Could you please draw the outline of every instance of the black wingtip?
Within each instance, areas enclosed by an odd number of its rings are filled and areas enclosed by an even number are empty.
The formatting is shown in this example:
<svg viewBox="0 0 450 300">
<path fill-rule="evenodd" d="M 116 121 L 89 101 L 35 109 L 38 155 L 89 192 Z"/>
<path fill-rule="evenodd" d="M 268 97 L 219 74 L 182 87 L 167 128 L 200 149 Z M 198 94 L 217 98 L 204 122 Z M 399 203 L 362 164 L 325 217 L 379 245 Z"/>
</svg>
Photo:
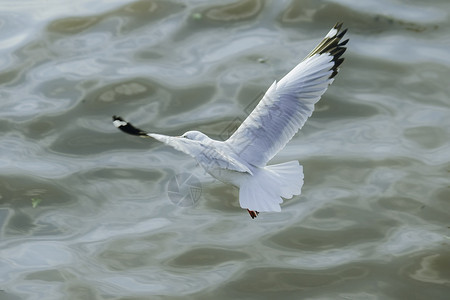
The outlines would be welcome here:
<svg viewBox="0 0 450 300">
<path fill-rule="evenodd" d="M 113 120 L 113 125 L 120 130 L 128 134 L 133 135 L 144 137 L 148 137 L 148 134 L 142 130 L 135 127 L 130 123 L 126 121 L 122 118 L 119 116 L 114 115 L 112 118 Z"/>
<path fill-rule="evenodd" d="M 337 35 L 337 38 L 341 39 L 347 32 L 349 30 L 347 28 L 345 29 Z M 340 26 L 338 30 L 339 32 L 340 28 Z"/>
<path fill-rule="evenodd" d="M 338 23 L 338 26 L 333 27 L 337 30 L 336 34 L 329 38 L 328 46 L 319 53 L 330 53 L 333 57 L 334 66 L 329 70 L 333 71 L 329 78 L 334 78 L 337 74 L 339 70 L 339 66 L 343 63 L 344 59 L 341 57 L 347 49 L 345 46 L 348 43 L 349 39 L 347 39 L 341 42 L 341 39 L 344 37 L 348 30 L 348 28 L 341 30 L 343 23 Z"/>
<path fill-rule="evenodd" d="M 317 54 L 322 54 L 329 53 L 333 58 L 334 66 L 329 70 L 332 71 L 330 78 L 334 78 L 339 71 L 338 66 L 342 63 L 344 59 L 340 57 L 345 53 L 346 49 L 345 45 L 348 43 L 348 39 L 341 42 L 341 40 L 347 32 L 347 29 L 342 29 L 343 23 L 338 21 L 332 28 L 337 31 L 335 32 L 330 31 L 327 35 L 306 58 L 311 57 Z M 332 33 L 332 35 L 329 34 Z"/>
</svg>

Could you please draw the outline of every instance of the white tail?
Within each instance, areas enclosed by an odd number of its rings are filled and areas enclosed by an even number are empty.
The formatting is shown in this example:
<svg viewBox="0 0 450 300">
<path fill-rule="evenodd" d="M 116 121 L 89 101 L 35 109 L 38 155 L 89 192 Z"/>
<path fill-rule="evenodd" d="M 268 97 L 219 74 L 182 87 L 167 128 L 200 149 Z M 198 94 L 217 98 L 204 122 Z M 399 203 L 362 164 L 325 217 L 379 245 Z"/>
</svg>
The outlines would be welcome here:
<svg viewBox="0 0 450 300">
<path fill-rule="evenodd" d="M 281 211 L 280 205 L 283 201 L 281 197 L 288 199 L 295 195 L 300 195 L 303 182 L 303 168 L 296 160 L 276 165 L 270 165 L 257 170 L 249 179 L 240 185 L 239 199 L 241 207 L 253 211 L 261 212 L 268 211 Z"/>
</svg>

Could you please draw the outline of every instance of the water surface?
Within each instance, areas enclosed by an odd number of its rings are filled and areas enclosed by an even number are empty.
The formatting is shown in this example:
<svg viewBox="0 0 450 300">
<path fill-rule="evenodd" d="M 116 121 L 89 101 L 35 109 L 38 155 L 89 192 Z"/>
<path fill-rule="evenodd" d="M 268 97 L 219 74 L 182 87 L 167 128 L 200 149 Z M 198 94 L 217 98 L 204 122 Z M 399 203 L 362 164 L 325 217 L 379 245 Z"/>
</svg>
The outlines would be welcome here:
<svg viewBox="0 0 450 300">
<path fill-rule="evenodd" d="M 0 5 L 0 294 L 1 299 L 306 299 L 448 299 L 450 288 L 450 113 L 449 4 L 445 1 L 403 3 L 390 0 L 357 2 L 344 0 L 316 1 L 131 1 L 4 1 Z M 215 138 L 224 139 L 242 122 L 271 83 L 285 74 L 302 59 L 338 20 L 345 22 L 350 40 L 341 71 L 301 132 L 273 160 L 274 164 L 296 159 L 304 166 L 305 180 L 302 195 L 286 200 L 280 213 L 263 213 L 254 221 L 238 205 L 238 190 L 210 178 L 187 156 L 153 141 L 124 135 L 112 126 L 111 116 L 117 114 L 152 132 L 179 135 L 188 130 L 200 130 Z M 201 182 L 201 194 L 194 206 L 175 205 L 170 193 L 171 182 L 181 174 L 191 174 Z"/>
</svg>

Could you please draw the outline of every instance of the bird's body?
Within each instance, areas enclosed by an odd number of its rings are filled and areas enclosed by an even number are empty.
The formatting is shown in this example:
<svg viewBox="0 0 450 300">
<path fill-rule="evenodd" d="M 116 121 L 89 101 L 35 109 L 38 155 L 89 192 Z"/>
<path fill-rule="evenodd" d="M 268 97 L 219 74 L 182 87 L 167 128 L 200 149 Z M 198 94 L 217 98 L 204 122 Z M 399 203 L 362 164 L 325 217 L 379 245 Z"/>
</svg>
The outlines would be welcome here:
<svg viewBox="0 0 450 300">
<path fill-rule="evenodd" d="M 240 189 L 239 196 L 240 206 L 248 210 L 253 219 L 260 211 L 281 211 L 280 204 L 283 197 L 288 199 L 295 195 L 300 195 L 303 182 L 303 169 L 297 160 L 275 165 L 266 165 L 287 143 L 303 125 L 314 110 L 314 105 L 324 93 L 338 71 L 338 67 L 343 61 L 342 55 L 345 51 L 345 45 L 348 40 L 340 42 L 346 31 L 341 31 L 341 24 L 336 24 L 317 47 L 299 64 L 283 78 L 278 82 L 274 82 L 254 110 L 227 141 L 217 141 L 198 131 L 189 131 L 179 137 L 172 137 L 159 134 L 148 133 L 136 128 L 119 117 L 113 116 L 114 125 L 126 133 L 146 137 L 151 137 L 175 148 L 195 158 L 200 165 L 211 175 L 221 181 L 235 186 Z"/>
</svg>

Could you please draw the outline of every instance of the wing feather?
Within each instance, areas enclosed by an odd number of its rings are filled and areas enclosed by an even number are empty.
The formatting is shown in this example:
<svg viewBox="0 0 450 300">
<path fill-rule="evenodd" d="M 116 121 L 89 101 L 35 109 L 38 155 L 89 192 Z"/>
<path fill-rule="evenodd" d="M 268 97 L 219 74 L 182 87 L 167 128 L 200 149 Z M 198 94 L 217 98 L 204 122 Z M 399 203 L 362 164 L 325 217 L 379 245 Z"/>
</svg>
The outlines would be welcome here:
<svg viewBox="0 0 450 300">
<path fill-rule="evenodd" d="M 203 161 L 205 165 L 209 165 L 213 167 L 220 167 L 224 169 L 252 174 L 252 171 L 244 164 L 235 158 L 222 151 L 220 147 L 216 147 L 212 144 L 208 145 L 200 141 L 186 139 L 179 137 L 173 137 L 160 134 L 149 133 L 141 129 L 137 128 L 130 123 L 118 116 L 113 116 L 113 124 L 119 129 L 127 134 L 134 135 L 146 138 L 151 137 L 172 147 L 177 150 L 189 155 L 198 160 Z M 211 140 L 210 143 L 223 143 Z"/>
<path fill-rule="evenodd" d="M 180 137 L 173 137 L 159 134 L 147 133 L 148 136 L 153 138 L 170 146 L 177 150 L 189 155 L 199 161 L 204 168 L 214 168 L 219 167 L 223 169 L 252 174 L 252 171 L 245 164 L 229 155 L 226 152 L 222 151 L 220 145 L 219 147 L 215 146 L 215 143 L 222 143 L 211 140 L 211 144 L 195 140 L 191 140 Z"/>
<path fill-rule="evenodd" d="M 277 83 L 276 81 L 271 85 L 260 102 L 231 137 L 225 142 L 243 160 L 255 166 L 262 167 L 284 147 L 312 114 L 314 107 L 333 80 L 338 71 L 338 67 L 344 60 L 341 56 L 346 50 L 345 46 L 348 40 L 340 42 L 347 30 L 340 31 L 342 24 L 336 24 L 314 50 L 299 64 Z"/>
</svg>

